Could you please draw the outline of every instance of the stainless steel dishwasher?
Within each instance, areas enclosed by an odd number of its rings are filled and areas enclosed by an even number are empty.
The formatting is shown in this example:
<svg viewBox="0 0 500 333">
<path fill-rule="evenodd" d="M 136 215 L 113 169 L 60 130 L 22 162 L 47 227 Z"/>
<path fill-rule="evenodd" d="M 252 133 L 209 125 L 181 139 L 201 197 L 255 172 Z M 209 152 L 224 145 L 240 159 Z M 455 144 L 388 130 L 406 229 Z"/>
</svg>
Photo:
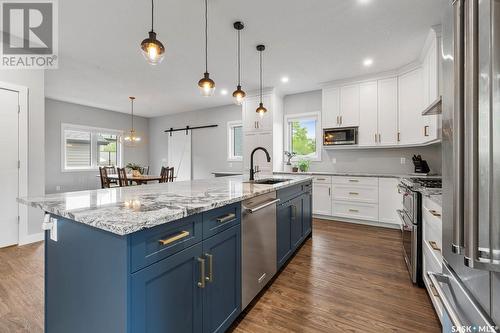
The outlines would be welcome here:
<svg viewBox="0 0 500 333">
<path fill-rule="evenodd" d="M 274 275 L 277 270 L 276 224 L 276 203 L 280 201 L 276 197 L 276 192 L 273 192 L 243 201 L 242 208 L 242 310 L 246 307 Z"/>
</svg>

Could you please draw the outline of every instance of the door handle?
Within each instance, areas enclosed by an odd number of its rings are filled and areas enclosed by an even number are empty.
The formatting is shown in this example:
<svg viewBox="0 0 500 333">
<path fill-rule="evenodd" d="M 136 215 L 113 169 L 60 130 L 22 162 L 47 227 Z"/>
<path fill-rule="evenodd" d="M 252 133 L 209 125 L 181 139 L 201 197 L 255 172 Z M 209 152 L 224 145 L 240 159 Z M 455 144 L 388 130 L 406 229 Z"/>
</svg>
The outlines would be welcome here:
<svg viewBox="0 0 500 333">
<path fill-rule="evenodd" d="M 429 126 L 427 125 L 425 126 L 424 127 L 424 135 L 425 137 L 429 136 L 428 132 Z"/>
<path fill-rule="evenodd" d="M 199 261 L 200 269 L 200 279 L 197 285 L 200 288 L 205 288 L 205 259 L 201 258 L 197 258 L 198 263 Z"/>
<path fill-rule="evenodd" d="M 213 255 L 206 253 L 205 256 L 206 257 L 208 258 L 208 262 L 209 268 L 208 276 L 205 277 L 205 280 L 208 282 L 213 282 Z"/>
<path fill-rule="evenodd" d="M 398 132 L 397 135 L 397 142 L 400 142 L 401 141 L 400 136 L 400 132 Z"/>
</svg>

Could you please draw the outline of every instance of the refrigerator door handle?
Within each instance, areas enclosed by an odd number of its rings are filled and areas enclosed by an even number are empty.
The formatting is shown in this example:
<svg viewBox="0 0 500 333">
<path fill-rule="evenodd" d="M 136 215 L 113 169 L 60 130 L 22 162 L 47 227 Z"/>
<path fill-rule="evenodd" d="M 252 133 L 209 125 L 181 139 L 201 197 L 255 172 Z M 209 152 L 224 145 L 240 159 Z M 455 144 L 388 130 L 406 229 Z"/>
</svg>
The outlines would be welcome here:
<svg viewBox="0 0 500 333">
<path fill-rule="evenodd" d="M 464 159 L 464 103 L 463 105 L 464 90 L 464 0 L 457 0 L 453 3 L 454 19 L 454 85 L 453 134 L 453 163 L 455 171 L 453 177 L 454 181 L 453 198 L 453 219 L 452 252 L 458 254 L 462 254 L 464 247 L 464 222 L 463 218 L 464 208 L 463 182 L 464 178 Z"/>
<path fill-rule="evenodd" d="M 466 0 L 464 8 L 465 55 L 464 60 L 465 69 L 464 78 L 465 85 L 464 88 L 464 121 L 465 126 L 464 131 L 465 136 L 464 159 L 464 241 L 465 248 L 464 253 L 464 264 L 472 268 L 477 267 L 475 264 L 478 257 L 478 230 L 479 226 L 478 203 L 478 167 L 479 163 L 478 156 L 478 115 L 479 111 L 478 92 L 478 73 L 478 0 Z"/>
</svg>

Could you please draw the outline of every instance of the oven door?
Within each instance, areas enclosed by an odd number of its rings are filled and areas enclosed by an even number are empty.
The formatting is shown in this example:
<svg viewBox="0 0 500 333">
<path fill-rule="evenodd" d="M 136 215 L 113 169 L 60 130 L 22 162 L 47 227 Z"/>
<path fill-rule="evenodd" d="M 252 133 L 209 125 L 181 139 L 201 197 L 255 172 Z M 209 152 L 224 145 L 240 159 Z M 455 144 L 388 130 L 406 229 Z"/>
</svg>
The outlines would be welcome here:
<svg viewBox="0 0 500 333">
<path fill-rule="evenodd" d="M 402 193 L 402 200 L 404 209 L 409 218 L 412 220 L 414 219 L 414 208 L 415 200 L 413 191 L 412 191 L 403 185 L 399 184 L 401 185 L 398 185 L 398 190 L 401 195 Z"/>
<path fill-rule="evenodd" d="M 400 216 L 401 224 L 402 242 L 404 257 L 411 279 L 413 283 L 417 283 L 417 237 L 418 226 L 413 224 L 411 220 L 403 210 L 399 210 L 397 211 L 399 218 Z"/>
</svg>

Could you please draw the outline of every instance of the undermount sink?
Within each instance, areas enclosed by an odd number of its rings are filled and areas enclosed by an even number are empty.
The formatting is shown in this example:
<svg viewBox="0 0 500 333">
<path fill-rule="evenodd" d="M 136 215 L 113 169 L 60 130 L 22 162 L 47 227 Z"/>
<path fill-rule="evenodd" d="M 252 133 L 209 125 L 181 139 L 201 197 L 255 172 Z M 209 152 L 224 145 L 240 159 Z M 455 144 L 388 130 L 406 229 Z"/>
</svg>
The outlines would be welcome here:
<svg viewBox="0 0 500 333">
<path fill-rule="evenodd" d="M 288 181 L 291 179 L 276 179 L 270 178 L 268 179 L 262 179 L 251 181 L 250 182 L 257 184 L 272 185 Z"/>
</svg>

